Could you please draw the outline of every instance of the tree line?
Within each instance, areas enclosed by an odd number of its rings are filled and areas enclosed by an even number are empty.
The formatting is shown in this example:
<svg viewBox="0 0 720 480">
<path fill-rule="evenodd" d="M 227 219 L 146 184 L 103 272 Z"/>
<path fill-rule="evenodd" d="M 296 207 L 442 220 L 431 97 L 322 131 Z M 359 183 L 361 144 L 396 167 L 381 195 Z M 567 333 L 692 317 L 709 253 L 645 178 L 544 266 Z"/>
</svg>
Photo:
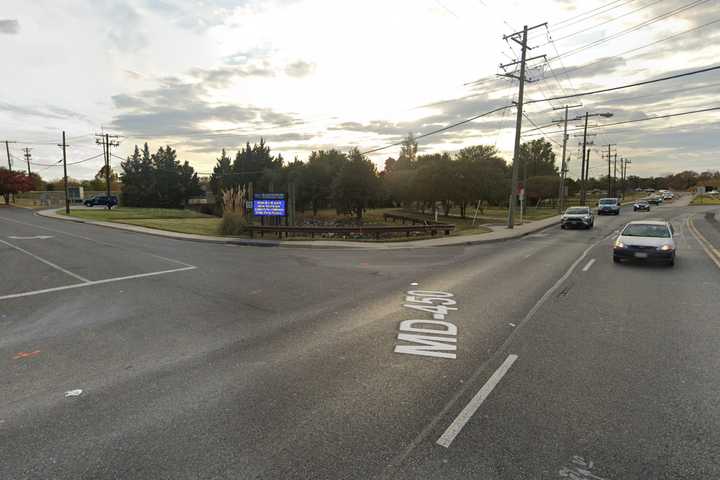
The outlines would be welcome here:
<svg viewBox="0 0 720 480">
<path fill-rule="evenodd" d="M 390 157 L 385 161 L 384 170 L 378 171 L 374 164 L 356 148 L 346 153 L 334 149 L 313 151 L 305 163 L 297 159 L 285 165 L 282 155 L 274 156 L 264 141 L 254 145 L 247 144 L 231 159 L 224 149 L 218 158 L 209 183 L 219 208 L 223 190 L 253 184 L 254 192 L 286 191 L 289 183 L 294 183 L 298 210 L 311 209 L 315 215 L 320 209 L 334 208 L 340 213 L 353 214 L 359 218 L 366 208 L 384 206 L 414 206 L 422 211 L 440 204 L 447 214 L 452 206 L 457 206 L 463 216 L 468 206 L 480 202 L 493 205 L 507 203 L 511 168 L 493 146 L 481 145 L 467 147 L 455 153 L 441 153 L 418 155 L 417 143 L 412 135 L 408 135 L 403 142 L 397 159 Z M 545 177 L 555 177 L 553 192 L 557 193 L 557 169 L 554 165 L 555 157 L 550 144 L 542 139 L 523 144 L 520 156 L 529 179 L 536 179 L 538 196 L 547 193 L 539 187 L 546 183 L 539 180 Z"/>
</svg>

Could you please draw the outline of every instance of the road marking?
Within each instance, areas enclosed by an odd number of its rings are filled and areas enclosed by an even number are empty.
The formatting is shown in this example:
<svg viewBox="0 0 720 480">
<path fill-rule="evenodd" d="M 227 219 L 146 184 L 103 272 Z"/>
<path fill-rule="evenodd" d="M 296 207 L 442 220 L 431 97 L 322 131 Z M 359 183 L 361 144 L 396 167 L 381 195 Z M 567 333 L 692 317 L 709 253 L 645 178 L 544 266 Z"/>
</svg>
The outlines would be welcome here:
<svg viewBox="0 0 720 480">
<path fill-rule="evenodd" d="M 31 358 L 36 356 L 40 354 L 40 350 L 36 350 L 34 351 L 29 352 L 21 351 L 23 352 L 19 352 L 12 358 L 16 360 L 24 358 Z"/>
<path fill-rule="evenodd" d="M 587 264 L 583 267 L 582 271 L 585 272 L 587 272 L 595 262 L 597 260 L 594 258 L 590 260 L 589 260 Z"/>
<path fill-rule="evenodd" d="M 119 245 L 106 242 L 81 235 L 70 233 L 65 231 L 47 227 L 31 223 L 24 222 L 0 216 L 0 220 L 28 226 L 62 234 L 70 237 L 77 238 L 89 241 L 99 245 L 102 245 L 125 250 L 132 251 L 130 248 Z M 143 254 L 147 255 L 181 265 L 186 266 L 193 266 L 184 262 L 141 250 Z M 93 224 L 84 224 L 88 226 Z M 134 232 L 125 232 L 129 234 Z"/>
<path fill-rule="evenodd" d="M 469 380 L 465 382 L 463 387 L 459 388 L 452 397 L 443 407 L 410 443 L 390 461 L 385 471 L 395 468 L 401 464 L 410 454 L 419 445 L 431 434 L 440 420 L 446 416 L 448 412 L 469 387 L 483 374 L 488 364 L 503 352 L 505 352 L 523 326 L 533 317 L 536 312 L 572 274 L 577 267 L 587 256 L 590 251 L 613 235 L 611 232 L 587 247 L 562 276 L 555 283 L 536 303 L 512 331 L 492 357 L 481 364 L 472 375 Z M 388 478 L 383 473 L 382 478 Z"/>
<path fill-rule="evenodd" d="M 2 243 L 21 252 L 26 254 L 39 261 L 79 280 L 86 283 L 91 281 L 87 279 L 70 271 L 59 266 L 50 261 L 36 255 L 28 251 L 3 240 L 0 240 L 0 243 Z"/>
<path fill-rule="evenodd" d="M 42 239 L 42 240 L 47 239 L 53 238 L 53 236 L 45 235 L 37 235 L 35 236 L 8 236 L 8 238 L 12 239 L 21 240 Z"/>
<path fill-rule="evenodd" d="M 60 291 L 110 283 L 126 280 L 160 275 L 196 269 L 198 267 L 192 266 L 161 271 L 118 277 L 94 281 L 88 281 L 84 283 L 68 285 L 64 286 L 45 289 L 1 296 L 0 295 L 0 300 L 4 300 Z"/>
<path fill-rule="evenodd" d="M 688 217 L 687 222 L 688 229 L 692 234 L 701 246 L 706 253 L 715 264 L 720 269 L 720 252 L 716 249 L 713 246 L 697 229 L 694 224 L 692 217 Z"/>
<path fill-rule="evenodd" d="M 497 385 L 517 359 L 518 355 L 510 354 L 506 359 L 459 414 L 436 442 L 439 445 L 448 448 L 456 437 Z"/>
</svg>

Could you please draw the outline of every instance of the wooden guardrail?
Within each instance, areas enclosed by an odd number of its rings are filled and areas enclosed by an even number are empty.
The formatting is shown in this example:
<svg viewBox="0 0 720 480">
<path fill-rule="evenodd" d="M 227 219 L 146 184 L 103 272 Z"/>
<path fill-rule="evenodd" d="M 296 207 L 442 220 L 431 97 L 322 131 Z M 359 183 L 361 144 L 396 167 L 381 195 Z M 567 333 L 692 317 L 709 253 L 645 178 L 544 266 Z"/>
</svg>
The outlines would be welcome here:
<svg viewBox="0 0 720 480">
<path fill-rule="evenodd" d="M 325 233 L 342 234 L 348 234 L 355 233 L 363 235 L 369 235 L 378 240 L 382 234 L 389 233 L 404 233 L 409 237 L 411 232 L 429 233 L 433 236 L 440 232 L 449 235 L 455 229 L 455 225 L 451 224 L 433 224 L 431 225 L 393 226 L 376 225 L 358 226 L 262 226 L 253 225 L 244 227 L 244 230 L 248 232 L 253 239 L 256 232 L 262 238 L 265 233 L 275 233 L 279 239 L 285 234 L 285 239 L 290 234 L 299 234 L 313 238 L 316 235 L 320 235 Z"/>
</svg>

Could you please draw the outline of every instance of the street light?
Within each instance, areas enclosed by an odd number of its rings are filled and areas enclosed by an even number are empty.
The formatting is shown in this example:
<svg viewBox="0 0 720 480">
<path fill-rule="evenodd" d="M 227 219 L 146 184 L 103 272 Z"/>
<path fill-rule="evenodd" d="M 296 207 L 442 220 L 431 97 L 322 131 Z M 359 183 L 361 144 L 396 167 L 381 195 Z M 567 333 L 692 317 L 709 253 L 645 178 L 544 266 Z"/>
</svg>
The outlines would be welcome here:
<svg viewBox="0 0 720 480">
<path fill-rule="evenodd" d="M 581 170 L 581 205 L 586 205 L 586 184 L 589 174 L 589 154 L 586 152 L 587 138 L 588 118 L 593 117 L 600 117 L 609 118 L 613 116 L 613 113 L 607 112 L 592 113 L 586 112 L 584 116 L 578 116 L 576 120 L 584 119 L 583 146 L 583 156 Z"/>
</svg>

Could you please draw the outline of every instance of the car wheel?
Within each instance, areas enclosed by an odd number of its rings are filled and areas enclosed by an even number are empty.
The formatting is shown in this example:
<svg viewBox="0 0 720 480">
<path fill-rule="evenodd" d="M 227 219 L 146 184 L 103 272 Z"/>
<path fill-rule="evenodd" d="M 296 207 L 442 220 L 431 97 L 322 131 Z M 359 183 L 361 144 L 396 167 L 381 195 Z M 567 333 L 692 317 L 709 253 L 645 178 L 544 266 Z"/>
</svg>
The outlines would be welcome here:
<svg viewBox="0 0 720 480">
<path fill-rule="evenodd" d="M 617 256 L 613 256 L 613 262 L 616 263 L 621 263 L 621 259 L 618 257 Z"/>
<path fill-rule="evenodd" d="M 565 230 L 566 228 L 566 226 L 565 225 L 561 225 L 561 229 Z"/>
</svg>

